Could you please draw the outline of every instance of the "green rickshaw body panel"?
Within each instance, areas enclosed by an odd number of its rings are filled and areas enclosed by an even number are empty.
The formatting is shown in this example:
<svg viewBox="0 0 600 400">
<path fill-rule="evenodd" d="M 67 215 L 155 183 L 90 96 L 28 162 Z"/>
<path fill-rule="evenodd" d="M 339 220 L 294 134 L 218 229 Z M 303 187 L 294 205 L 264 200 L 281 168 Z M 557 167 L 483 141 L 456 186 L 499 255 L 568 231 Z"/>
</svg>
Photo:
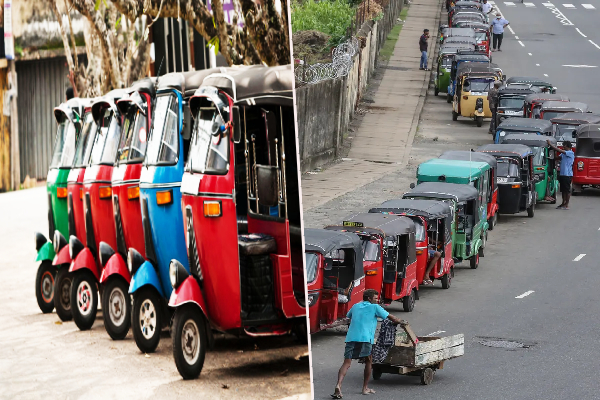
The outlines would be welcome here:
<svg viewBox="0 0 600 400">
<path fill-rule="evenodd" d="M 48 260 L 51 261 L 55 258 L 55 253 L 52 242 L 46 242 L 39 250 L 36 258 L 36 262 Z"/>
<path fill-rule="evenodd" d="M 69 238 L 68 223 L 67 198 L 57 198 L 57 188 L 67 188 L 67 180 L 70 170 L 69 168 L 54 168 L 49 170 L 47 178 L 47 193 L 49 201 L 49 218 L 53 218 L 54 226 L 65 238 Z M 49 240 L 52 241 L 54 232 L 50 232 Z"/>
</svg>

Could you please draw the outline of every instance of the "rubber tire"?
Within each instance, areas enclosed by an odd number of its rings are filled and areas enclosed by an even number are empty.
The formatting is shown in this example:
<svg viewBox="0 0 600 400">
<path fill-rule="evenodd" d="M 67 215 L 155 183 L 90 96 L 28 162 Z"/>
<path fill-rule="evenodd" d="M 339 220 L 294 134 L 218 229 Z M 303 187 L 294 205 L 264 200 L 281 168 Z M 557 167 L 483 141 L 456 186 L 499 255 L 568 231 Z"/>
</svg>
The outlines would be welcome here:
<svg viewBox="0 0 600 400">
<path fill-rule="evenodd" d="M 409 295 L 402 298 L 403 306 L 403 308 L 405 312 L 411 312 L 414 310 L 415 300 L 415 293 L 414 288 Z"/>
<path fill-rule="evenodd" d="M 57 294 L 54 298 L 54 304 L 58 317 L 64 322 L 72 320 L 71 302 L 70 298 L 72 287 L 72 274 L 68 271 L 70 267 L 66 264 L 59 268 L 55 281 L 55 293 Z M 65 288 L 66 292 L 64 294 L 67 296 L 63 300 L 65 300 L 65 305 L 61 300 L 63 287 L 63 282 L 69 286 Z"/>
<path fill-rule="evenodd" d="M 160 337 L 163 324 L 162 305 L 162 300 L 156 290 L 156 289 L 150 286 L 140 288 L 133 296 L 132 329 L 134 338 L 137 346 L 142 353 L 151 353 L 155 351 L 160 341 Z M 146 298 L 152 302 L 157 313 L 157 327 L 155 330 L 155 334 L 150 339 L 146 339 L 142 333 L 139 322 L 140 314 L 140 308 Z"/>
<path fill-rule="evenodd" d="M 373 367 L 372 370 L 372 375 L 374 380 L 378 380 L 381 378 L 382 374 L 382 373 L 381 369 L 377 367 Z"/>
<path fill-rule="evenodd" d="M 487 242 L 487 231 L 482 238 L 482 244 L 479 249 L 478 252 L 479 257 L 485 257 L 484 252 Z"/>
<path fill-rule="evenodd" d="M 193 379 L 197 378 L 200 374 L 203 367 L 207 346 L 207 340 L 206 327 L 204 317 L 200 311 L 193 306 L 184 306 L 176 310 L 174 317 L 173 328 L 173 354 L 177 369 L 184 380 Z M 181 334 L 185 323 L 191 319 L 194 321 L 198 329 L 200 343 L 200 347 L 198 359 L 195 364 L 190 364 L 185 360 L 182 349 Z"/>
<path fill-rule="evenodd" d="M 490 223 L 488 225 L 488 230 L 491 231 L 493 230 L 497 222 L 497 216 L 498 216 L 497 212 L 496 212 L 490 221 Z"/>
<path fill-rule="evenodd" d="M 445 289 L 449 289 L 451 286 L 451 281 L 452 277 L 451 276 L 451 272 L 446 273 L 448 274 L 443 275 L 441 279 L 442 288 Z"/>
<path fill-rule="evenodd" d="M 125 280 L 120 275 L 109 278 L 108 282 L 105 284 L 102 297 L 102 305 L 104 325 L 109 336 L 114 340 L 121 340 L 126 337 L 131 325 L 131 299 L 128 292 L 129 286 Z M 125 298 L 125 315 L 123 321 L 120 326 L 116 325 L 111 318 L 111 312 L 110 314 L 111 305 L 109 304 L 111 295 L 111 293 L 115 290 L 120 290 L 123 294 Z"/>
<path fill-rule="evenodd" d="M 527 209 L 527 214 L 528 218 L 533 218 L 535 214 L 535 202 L 528 208 Z"/>
<path fill-rule="evenodd" d="M 292 332 L 295 336 L 296 340 L 301 344 L 308 344 L 308 335 L 307 326 L 305 322 L 303 323 L 297 324 L 292 328 Z"/>
<path fill-rule="evenodd" d="M 431 368 L 425 368 L 425 369 L 421 371 L 421 384 L 424 385 L 429 385 L 433 382 L 435 371 Z"/>
<path fill-rule="evenodd" d="M 434 87 L 434 95 L 437 96 L 439 95 L 439 89 L 436 87 Z"/>
<path fill-rule="evenodd" d="M 458 117 L 458 113 L 457 113 L 454 111 L 452 111 L 452 119 L 453 121 L 457 121 Z"/>
<path fill-rule="evenodd" d="M 476 119 L 476 123 L 477 127 L 481 127 L 483 124 L 483 117 L 481 116 L 477 116 Z"/>
<path fill-rule="evenodd" d="M 53 266 L 50 260 L 43 260 L 37 270 L 35 286 L 35 290 L 37 302 L 40 309 L 44 314 L 51 313 L 54 309 L 54 293 L 55 279 L 57 272 L 56 266 Z M 42 278 L 51 276 L 51 284 L 52 290 L 51 296 L 48 300 L 44 299 L 41 288 L 42 284 Z"/>
<path fill-rule="evenodd" d="M 96 279 L 92 272 L 86 269 L 74 272 L 71 288 L 71 310 L 74 322 L 81 331 L 89 330 L 91 328 L 96 318 L 98 303 L 98 291 Z M 91 312 L 86 316 L 81 314 L 77 305 L 77 291 L 80 284 L 86 280 L 91 289 Z"/>
<path fill-rule="evenodd" d="M 477 269 L 479 265 L 479 254 L 476 254 L 476 255 L 470 258 L 469 260 L 470 264 L 470 268 L 473 269 Z"/>
<path fill-rule="evenodd" d="M 446 99 L 447 103 L 452 103 L 453 98 L 452 97 L 450 94 L 447 94 Z"/>
</svg>

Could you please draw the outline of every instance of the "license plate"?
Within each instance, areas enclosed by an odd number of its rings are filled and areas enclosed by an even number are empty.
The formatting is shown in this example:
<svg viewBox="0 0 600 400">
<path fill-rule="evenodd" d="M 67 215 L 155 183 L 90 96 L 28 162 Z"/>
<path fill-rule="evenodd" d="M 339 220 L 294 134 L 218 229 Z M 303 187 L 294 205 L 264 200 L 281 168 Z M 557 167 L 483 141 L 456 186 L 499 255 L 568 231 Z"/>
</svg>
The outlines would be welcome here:
<svg viewBox="0 0 600 400">
<path fill-rule="evenodd" d="M 497 183 L 504 183 L 508 182 L 508 178 L 504 177 L 498 177 L 497 179 Z"/>
</svg>

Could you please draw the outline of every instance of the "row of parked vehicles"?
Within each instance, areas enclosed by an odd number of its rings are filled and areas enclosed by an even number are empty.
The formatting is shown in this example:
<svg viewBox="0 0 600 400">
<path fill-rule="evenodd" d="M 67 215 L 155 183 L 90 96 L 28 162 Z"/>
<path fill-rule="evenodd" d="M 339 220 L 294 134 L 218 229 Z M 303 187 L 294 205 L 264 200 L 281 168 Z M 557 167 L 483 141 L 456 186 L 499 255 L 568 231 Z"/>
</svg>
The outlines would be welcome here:
<svg viewBox="0 0 600 400">
<path fill-rule="evenodd" d="M 438 157 L 420 164 L 417 170 L 417 183 L 399 199 L 390 200 L 363 213 L 346 218 L 338 224 L 319 229 L 305 229 L 305 251 L 311 334 L 349 321 L 344 317 L 353 304 L 362 301 L 362 290 L 377 289 L 382 303 L 401 302 L 405 311 L 412 312 L 421 286 L 429 280 L 440 280 L 443 289 L 450 288 L 455 264 L 468 260 L 470 267 L 476 269 L 485 253 L 489 230 L 493 230 L 500 214 L 526 213 L 527 217 L 533 218 L 538 203 L 555 203 L 558 190 L 558 175 L 559 159 L 553 147 L 560 147 L 566 139 L 576 144 L 573 182 L 575 193 L 587 186 L 600 186 L 600 115 L 589 113 L 586 104 L 570 102 L 568 97 L 556 93 L 557 88 L 542 79 L 530 77 L 505 77 L 498 66 L 490 62 L 489 35 L 479 34 L 476 28 L 465 27 L 485 22 L 485 17 L 480 11 L 480 2 L 458 1 L 449 11 L 449 25 L 441 27 L 440 45 L 434 93 L 448 92 L 448 101 L 453 103 L 453 119 L 463 116 L 475 119 L 480 127 L 485 117 L 497 116 L 494 142 L 470 151 L 447 151 Z M 496 110 L 489 110 L 487 91 L 497 80 L 502 82 Z"/>
<path fill-rule="evenodd" d="M 306 339 L 304 276 L 300 222 L 299 182 L 293 107 L 293 76 L 290 66 L 273 67 L 253 66 L 174 73 L 135 82 L 130 88 L 114 90 L 96 99 L 71 99 L 53 110 L 58 126 L 52 162 L 47 180 L 49 238 L 36 232 L 38 270 L 36 285 L 37 302 L 44 313 L 55 311 L 63 321 L 72 319 L 81 331 L 92 328 L 100 303 L 105 329 L 113 340 L 124 339 L 131 327 L 137 347 L 146 354 L 157 349 L 163 327 L 171 330 L 175 363 L 181 375 L 187 379 L 200 375 L 206 350 L 213 344 L 213 331 L 255 336 L 295 334 Z"/>
</svg>

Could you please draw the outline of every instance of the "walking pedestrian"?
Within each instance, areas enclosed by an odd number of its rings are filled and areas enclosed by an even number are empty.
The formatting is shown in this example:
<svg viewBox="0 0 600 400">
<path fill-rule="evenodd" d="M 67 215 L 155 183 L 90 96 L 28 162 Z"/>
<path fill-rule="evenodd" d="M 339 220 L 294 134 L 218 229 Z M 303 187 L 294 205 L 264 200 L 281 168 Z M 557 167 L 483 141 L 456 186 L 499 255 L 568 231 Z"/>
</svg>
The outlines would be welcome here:
<svg viewBox="0 0 600 400">
<path fill-rule="evenodd" d="M 489 134 L 494 134 L 496 129 L 497 118 L 496 107 L 498 99 L 498 94 L 501 83 L 500 81 L 495 81 L 493 87 L 488 90 L 488 94 L 487 98 L 489 103 L 489 107 L 492 113 L 492 117 L 490 123 Z"/>
<path fill-rule="evenodd" d="M 376 392 L 368 387 L 368 382 L 371 376 L 372 362 L 371 352 L 374 341 L 377 324 L 377 318 L 388 319 L 397 324 L 406 324 L 406 322 L 390 314 L 378 304 L 377 305 L 379 296 L 377 291 L 373 289 L 366 289 L 363 294 L 363 301 L 354 305 L 347 313 L 347 317 L 351 320 L 345 342 L 344 361 L 338 373 L 338 381 L 333 394 L 331 396 L 335 399 L 339 399 L 343 398 L 341 390 L 342 383 L 347 372 L 351 365 L 353 359 L 359 359 L 364 360 L 365 365 L 364 374 L 364 380 L 362 394 L 367 395 Z"/>
<path fill-rule="evenodd" d="M 573 175 L 574 152 L 572 150 L 572 145 L 570 141 L 563 141 L 564 150 L 554 146 L 548 139 L 548 143 L 550 147 L 561 154 L 559 178 L 560 191 L 562 196 L 562 203 L 556 209 L 567 210 L 569 209 L 569 203 L 571 195 L 571 183 Z"/>
<path fill-rule="evenodd" d="M 493 7 L 492 5 L 488 3 L 488 0 L 483 0 L 483 3 L 481 7 L 484 14 L 486 18 L 486 22 L 489 23 L 489 15 L 492 11 Z"/>
<path fill-rule="evenodd" d="M 492 21 L 491 26 L 493 37 L 493 51 L 502 51 L 501 48 L 503 38 L 504 28 L 509 25 L 509 21 L 503 18 L 499 11 L 496 15 L 496 20 Z"/>
<path fill-rule="evenodd" d="M 419 70 L 428 70 L 427 65 L 427 59 L 428 43 L 427 41 L 429 37 L 429 31 L 428 29 L 424 29 L 423 34 L 420 38 L 419 41 L 419 46 L 421 53 L 420 66 Z"/>
</svg>

